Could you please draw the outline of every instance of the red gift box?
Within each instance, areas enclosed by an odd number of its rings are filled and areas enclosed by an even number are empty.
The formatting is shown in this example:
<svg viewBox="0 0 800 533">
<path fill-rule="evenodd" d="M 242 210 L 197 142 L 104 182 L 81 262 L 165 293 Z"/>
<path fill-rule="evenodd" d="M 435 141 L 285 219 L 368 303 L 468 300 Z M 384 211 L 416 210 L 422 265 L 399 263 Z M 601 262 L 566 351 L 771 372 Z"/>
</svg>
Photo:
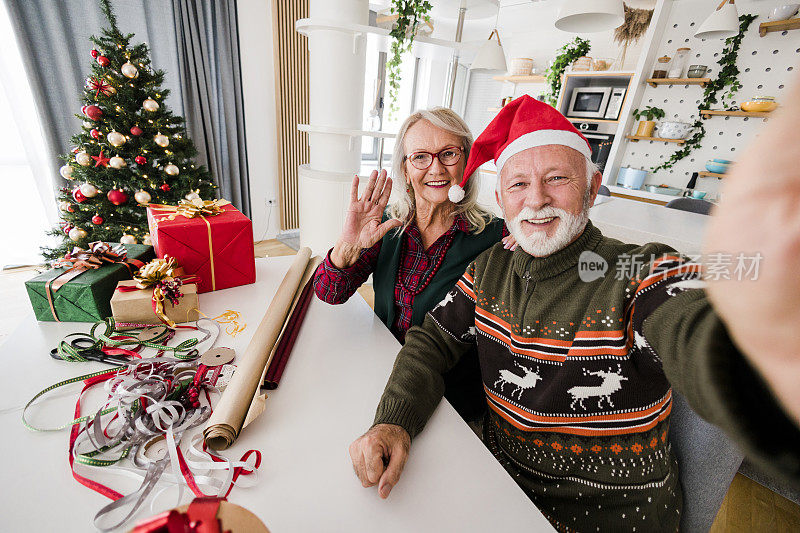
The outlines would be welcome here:
<svg viewBox="0 0 800 533">
<path fill-rule="evenodd" d="M 199 215 L 193 218 L 188 218 L 176 211 L 176 207 L 150 204 L 147 209 L 147 215 L 152 244 L 158 257 L 163 258 L 166 254 L 175 258 L 187 274 L 193 274 L 199 277 L 197 293 L 201 293 L 248 284 L 255 282 L 255 269 L 252 224 L 248 218 L 231 205 L 222 205 L 217 215 Z"/>
</svg>

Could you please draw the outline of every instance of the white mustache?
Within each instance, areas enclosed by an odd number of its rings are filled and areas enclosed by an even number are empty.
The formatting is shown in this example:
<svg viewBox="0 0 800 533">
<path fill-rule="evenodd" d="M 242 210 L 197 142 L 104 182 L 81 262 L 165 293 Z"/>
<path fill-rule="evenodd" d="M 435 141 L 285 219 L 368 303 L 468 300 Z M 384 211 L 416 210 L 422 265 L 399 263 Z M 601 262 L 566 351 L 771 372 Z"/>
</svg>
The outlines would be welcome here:
<svg viewBox="0 0 800 533">
<path fill-rule="evenodd" d="M 568 218 L 569 214 L 562 209 L 551 206 L 547 206 L 539 210 L 535 210 L 529 207 L 525 207 L 514 217 L 513 222 L 520 223 L 525 220 L 549 218 L 552 217 L 558 217 L 563 219 Z"/>
</svg>

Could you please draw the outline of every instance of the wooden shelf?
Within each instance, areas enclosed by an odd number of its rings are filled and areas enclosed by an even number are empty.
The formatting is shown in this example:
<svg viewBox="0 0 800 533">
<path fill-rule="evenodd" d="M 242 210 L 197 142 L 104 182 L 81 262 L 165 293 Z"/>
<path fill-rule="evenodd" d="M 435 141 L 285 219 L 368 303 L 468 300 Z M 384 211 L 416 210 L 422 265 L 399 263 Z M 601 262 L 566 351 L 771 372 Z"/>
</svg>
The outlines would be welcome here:
<svg viewBox="0 0 800 533">
<path fill-rule="evenodd" d="M 699 178 L 700 177 L 711 177 L 720 178 L 720 179 L 725 177 L 725 174 L 714 173 L 705 171 L 703 171 L 698 173 Z"/>
<path fill-rule="evenodd" d="M 700 113 L 703 116 L 707 118 L 714 115 L 721 116 L 734 116 L 741 117 L 764 118 L 768 118 L 772 112 L 757 112 L 735 111 L 706 110 L 701 110 Z"/>
<path fill-rule="evenodd" d="M 650 86 L 655 87 L 659 85 L 700 85 L 701 87 L 705 87 L 710 83 L 711 79 L 709 78 L 653 78 L 645 80 Z"/>
<path fill-rule="evenodd" d="M 671 139 L 655 137 L 648 137 L 631 135 L 627 135 L 626 138 L 634 142 L 643 141 L 657 141 L 670 143 L 683 144 L 686 142 L 686 139 Z"/>
<path fill-rule="evenodd" d="M 761 37 L 763 37 L 771 32 L 800 29 L 800 18 L 794 18 L 786 20 L 769 22 L 761 23 L 759 27 L 759 33 Z"/>
<path fill-rule="evenodd" d="M 515 83 L 545 83 L 546 79 L 544 75 L 531 75 L 529 76 L 493 76 L 493 79 L 499 81 L 505 81 Z"/>
</svg>

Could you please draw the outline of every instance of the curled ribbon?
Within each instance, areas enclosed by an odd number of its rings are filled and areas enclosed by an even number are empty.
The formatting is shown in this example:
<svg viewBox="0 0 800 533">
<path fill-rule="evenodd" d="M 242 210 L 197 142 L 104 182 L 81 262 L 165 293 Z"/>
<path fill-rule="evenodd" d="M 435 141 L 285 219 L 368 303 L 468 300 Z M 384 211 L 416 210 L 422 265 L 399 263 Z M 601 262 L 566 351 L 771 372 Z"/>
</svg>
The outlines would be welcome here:
<svg viewBox="0 0 800 533">
<path fill-rule="evenodd" d="M 65 284 L 87 270 L 100 268 L 104 263 L 113 264 L 124 264 L 132 275 L 135 268 L 140 268 L 145 264 L 139 260 L 127 258 L 127 251 L 121 243 L 113 246 L 109 243 L 101 241 L 96 241 L 88 244 L 88 250 L 77 247 L 53 263 L 54 268 L 69 267 L 66 271 L 45 283 L 45 291 L 51 311 L 55 320 L 60 321 L 55 310 L 52 293 L 57 291 Z"/>
<path fill-rule="evenodd" d="M 209 259 L 211 274 L 211 280 L 212 290 L 216 290 L 214 256 L 212 239 L 211 226 L 206 216 L 216 216 L 223 213 L 222 207 L 230 204 L 230 202 L 224 199 L 204 200 L 196 198 L 192 200 L 181 200 L 176 206 L 157 204 L 149 204 L 149 208 L 157 210 L 171 212 L 171 214 L 157 221 L 164 220 L 174 220 L 178 216 L 182 216 L 188 219 L 197 218 L 201 218 L 205 223 L 207 227 L 208 237 Z"/>
</svg>

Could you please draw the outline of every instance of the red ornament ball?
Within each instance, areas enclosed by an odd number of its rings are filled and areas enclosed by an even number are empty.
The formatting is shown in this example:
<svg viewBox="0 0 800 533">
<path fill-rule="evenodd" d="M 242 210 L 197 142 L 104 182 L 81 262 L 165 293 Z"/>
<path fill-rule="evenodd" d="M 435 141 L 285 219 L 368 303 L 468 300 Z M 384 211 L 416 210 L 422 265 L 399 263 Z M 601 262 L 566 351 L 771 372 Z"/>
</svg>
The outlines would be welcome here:
<svg viewBox="0 0 800 533">
<path fill-rule="evenodd" d="M 134 126 L 130 128 L 130 133 L 135 136 L 140 136 L 143 132 L 143 130 L 137 126 Z"/>
<path fill-rule="evenodd" d="M 100 54 L 98 50 L 94 49 L 92 49 L 90 53 L 92 58 L 94 58 L 96 59 Z"/>
<path fill-rule="evenodd" d="M 90 134 L 94 139 L 99 140 L 102 138 L 102 134 L 96 129 L 92 129 L 90 132 Z"/>
<path fill-rule="evenodd" d="M 77 189 L 73 190 L 72 195 L 74 199 L 77 203 L 82 203 L 86 201 L 87 197 L 81 193 L 80 188 L 75 188 Z"/>
<path fill-rule="evenodd" d="M 68 234 L 72 227 L 70 224 L 66 224 L 63 226 L 63 230 L 65 234 Z"/>
<path fill-rule="evenodd" d="M 96 58 L 98 65 L 99 63 L 102 67 L 106 67 L 110 64 L 110 60 L 106 57 L 101 55 Z"/>
<path fill-rule="evenodd" d="M 163 191 L 167 192 L 167 191 L 171 190 L 171 188 L 169 184 L 167 183 L 163 183 L 159 188 Z"/>
<path fill-rule="evenodd" d="M 147 163 L 147 159 L 143 156 L 140 155 L 136 157 L 135 158 L 134 160 L 137 165 L 143 165 Z"/>
<path fill-rule="evenodd" d="M 90 119 L 95 121 L 100 119 L 103 114 L 102 110 L 96 105 L 88 105 L 83 110 L 84 114 Z"/>
<path fill-rule="evenodd" d="M 104 220 L 101 216 L 97 215 L 96 215 L 92 217 L 91 222 L 96 225 L 100 225 L 103 224 Z"/>
<path fill-rule="evenodd" d="M 115 205 L 120 205 L 125 204 L 128 200 L 128 196 L 123 190 L 119 189 L 112 189 L 107 193 L 107 197 L 110 202 Z"/>
</svg>

